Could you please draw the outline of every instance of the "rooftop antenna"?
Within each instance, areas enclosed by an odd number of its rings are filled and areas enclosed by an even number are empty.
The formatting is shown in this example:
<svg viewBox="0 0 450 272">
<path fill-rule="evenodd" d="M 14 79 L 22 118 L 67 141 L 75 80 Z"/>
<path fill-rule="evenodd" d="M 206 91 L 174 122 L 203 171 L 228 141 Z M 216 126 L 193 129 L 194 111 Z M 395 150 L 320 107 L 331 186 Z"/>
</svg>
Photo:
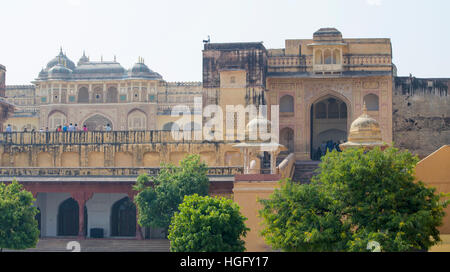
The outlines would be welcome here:
<svg viewBox="0 0 450 272">
<path fill-rule="evenodd" d="M 207 40 L 203 40 L 203 43 L 210 43 L 210 35 L 208 35 L 208 39 Z"/>
</svg>

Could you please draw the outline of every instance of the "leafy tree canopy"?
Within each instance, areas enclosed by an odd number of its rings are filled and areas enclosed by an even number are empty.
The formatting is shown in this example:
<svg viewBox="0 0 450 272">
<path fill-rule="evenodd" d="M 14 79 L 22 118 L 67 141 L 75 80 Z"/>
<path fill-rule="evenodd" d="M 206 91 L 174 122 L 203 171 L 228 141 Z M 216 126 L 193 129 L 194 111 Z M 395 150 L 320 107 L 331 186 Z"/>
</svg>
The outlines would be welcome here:
<svg viewBox="0 0 450 272">
<path fill-rule="evenodd" d="M 163 228 L 167 231 L 171 219 L 186 195 L 198 194 L 204 196 L 208 194 L 209 190 L 209 180 L 207 176 L 207 165 L 201 161 L 199 155 L 189 155 L 180 162 L 180 166 L 176 166 L 172 164 L 163 165 L 159 174 L 155 177 L 150 178 L 146 175 L 139 176 L 134 189 L 139 191 L 135 199 L 138 210 L 138 221 L 141 226 Z"/>
<path fill-rule="evenodd" d="M 171 252 L 241 252 L 245 251 L 245 243 L 241 238 L 245 236 L 248 229 L 243 222 L 247 219 L 241 215 L 238 205 L 229 199 L 205 196 L 204 197 L 196 195 L 185 196 L 184 201 L 179 207 L 179 212 L 176 212 L 170 225 L 168 238 L 171 242 Z"/>
<path fill-rule="evenodd" d="M 13 180 L 11 184 L 0 183 L 0 249 L 15 249 L 17 250 L 36 247 L 39 237 L 38 225 L 35 217 L 38 212 L 37 208 L 33 206 L 34 199 L 32 194 L 24 189 L 16 180 Z"/>
<path fill-rule="evenodd" d="M 443 194 L 437 195 L 435 189 L 426 187 L 422 182 L 415 182 L 414 169 L 419 159 L 408 152 L 402 152 L 392 147 L 382 151 L 378 148 L 367 151 L 360 149 L 348 149 L 342 152 L 331 152 L 324 156 L 319 168 L 319 174 L 313 178 L 310 185 L 295 184 L 289 181 L 284 182 L 282 188 L 276 191 L 269 200 L 261 200 L 264 207 L 260 213 L 266 223 L 266 227 L 263 232 L 267 240 L 273 247 L 287 251 L 368 251 L 367 245 L 371 240 L 379 243 L 382 251 L 398 251 L 427 250 L 440 240 L 437 227 L 441 225 L 444 214 L 444 208 L 448 205 L 448 201 L 441 201 Z"/>
</svg>

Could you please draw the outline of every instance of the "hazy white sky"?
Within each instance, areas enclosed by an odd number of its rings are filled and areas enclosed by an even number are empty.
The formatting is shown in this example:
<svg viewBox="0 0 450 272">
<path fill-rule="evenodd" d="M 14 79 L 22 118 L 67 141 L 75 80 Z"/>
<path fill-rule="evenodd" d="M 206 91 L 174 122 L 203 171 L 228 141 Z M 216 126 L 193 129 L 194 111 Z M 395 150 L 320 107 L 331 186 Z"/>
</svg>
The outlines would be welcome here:
<svg viewBox="0 0 450 272">
<path fill-rule="evenodd" d="M 285 39 L 312 38 L 313 32 L 322 27 L 335 27 L 340 30 L 345 38 L 390 38 L 393 46 L 393 56 L 399 75 L 413 74 L 418 77 L 450 77 L 450 49 L 450 26 L 449 19 L 450 1 L 446 0 L 280 0 L 273 1 L 263 0 L 178 0 L 150 1 L 128 0 L 124 1 L 106 0 L 0 0 L 0 63 L 7 67 L 6 85 L 19 84 L 29 84 L 50 59 L 57 55 L 61 46 L 71 60 L 77 63 L 84 49 L 91 60 L 113 60 L 114 56 L 128 70 L 141 55 L 150 69 L 160 73 L 166 81 L 202 81 L 202 41 L 210 34 L 212 42 L 263 41 L 266 48 L 283 48 Z"/>
</svg>

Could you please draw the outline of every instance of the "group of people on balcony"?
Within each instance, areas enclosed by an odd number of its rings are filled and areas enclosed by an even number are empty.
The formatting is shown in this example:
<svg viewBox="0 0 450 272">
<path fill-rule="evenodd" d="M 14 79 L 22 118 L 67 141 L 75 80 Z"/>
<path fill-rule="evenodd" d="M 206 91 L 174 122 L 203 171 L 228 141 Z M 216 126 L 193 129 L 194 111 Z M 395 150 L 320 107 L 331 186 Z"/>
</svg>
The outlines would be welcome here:
<svg viewBox="0 0 450 272">
<path fill-rule="evenodd" d="M 71 122 L 69 125 L 65 124 L 63 125 L 65 126 L 59 125 L 56 129 L 56 131 L 59 132 L 69 132 L 84 131 L 88 131 L 87 127 L 85 124 L 82 128 L 77 126 L 79 125 L 75 123 L 74 126 Z"/>
<path fill-rule="evenodd" d="M 339 152 L 343 151 L 338 146 L 344 142 L 342 140 L 337 143 L 332 140 L 328 140 L 330 141 L 323 141 L 321 144 L 313 154 L 313 160 L 319 161 L 320 159 L 321 161 L 322 156 L 325 156 L 327 152 L 333 152 L 331 151 L 336 150 Z"/>
<path fill-rule="evenodd" d="M 87 132 L 88 130 L 88 126 L 87 128 L 86 124 L 81 127 L 80 127 L 75 122 L 74 126 L 71 122 L 70 124 L 59 125 L 55 130 L 57 132 Z M 8 124 L 5 130 L 5 132 L 10 133 L 12 132 L 12 128 L 11 124 Z M 111 131 L 112 129 L 109 123 L 104 127 L 104 131 Z M 49 128 L 47 126 L 44 130 L 43 126 L 42 128 L 40 128 L 39 132 L 49 132 Z M 23 132 L 27 132 L 26 126 L 23 130 Z M 32 129 L 31 132 L 35 132 L 35 129 Z"/>
</svg>

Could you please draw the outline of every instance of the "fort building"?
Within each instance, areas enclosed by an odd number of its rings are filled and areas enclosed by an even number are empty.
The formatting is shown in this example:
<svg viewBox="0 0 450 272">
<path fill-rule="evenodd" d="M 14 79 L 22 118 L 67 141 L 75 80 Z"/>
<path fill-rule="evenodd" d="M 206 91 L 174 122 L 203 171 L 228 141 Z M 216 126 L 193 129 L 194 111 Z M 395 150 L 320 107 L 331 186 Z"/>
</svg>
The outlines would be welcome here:
<svg viewBox="0 0 450 272">
<path fill-rule="evenodd" d="M 360 126 L 352 127 L 352 123 L 362 115 L 376 134 L 372 140 L 378 143 L 403 147 L 425 157 L 450 141 L 448 125 L 448 80 L 440 79 L 431 80 L 397 77 L 390 38 L 345 38 L 336 28 L 321 28 L 308 39 L 287 39 L 284 48 L 267 49 L 262 42 L 230 43 L 204 42 L 202 82 L 167 82 L 141 58 L 128 70 L 116 61 L 92 61 L 84 53 L 76 64 L 62 51 L 47 63 L 30 85 L 6 87 L 10 101 L 20 110 L 7 121 L 15 127 L 13 133 L 0 133 L 1 177 L 5 182 L 16 178 L 34 193 L 41 213 L 39 219 L 42 237 L 66 236 L 95 237 L 97 228 L 103 230 L 103 237 L 125 237 L 154 238 L 161 237 L 160 230 L 142 229 L 136 224 L 136 209 L 131 203 L 135 194 L 131 189 L 139 173 L 158 174 L 160 163 L 169 162 L 177 164 L 186 154 L 198 154 L 209 166 L 208 173 L 211 183 L 210 194 L 230 197 L 249 206 L 241 208 L 251 216 L 255 215 L 257 207 L 246 200 L 256 198 L 255 193 L 267 196 L 280 178 L 290 177 L 299 182 L 308 182 L 312 172 L 317 166 L 322 146 L 326 143 L 352 142 L 352 129 L 365 130 Z M 223 126 L 216 127 L 214 132 L 224 137 L 220 139 L 205 140 L 203 126 L 217 116 L 205 114 L 209 105 L 218 105 L 224 110 L 230 107 L 239 115 L 242 108 L 245 118 L 244 126 L 234 123 L 232 129 L 227 129 L 227 116 L 223 116 Z M 254 125 L 259 128 L 265 125 L 278 140 L 275 144 L 248 138 L 247 129 Z M 404 142 L 398 134 L 414 138 L 413 131 L 419 131 L 422 138 L 437 135 L 424 150 L 415 140 Z M 55 132 L 57 127 L 70 123 L 88 127 L 88 131 Z M 182 105 L 191 113 L 185 121 L 171 114 L 176 105 Z M 251 116 L 248 106 L 267 110 L 267 119 Z M 433 100 L 442 110 L 425 108 L 421 103 Z M 259 239 L 254 250 L 264 248 Z M 182 130 L 174 134 L 170 130 L 175 127 Z M 108 123 L 113 131 L 104 131 Z M 252 217 L 252 229 L 258 219 Z M 415 110 L 422 116 L 413 116 Z M 194 137 L 200 132 L 201 138 Z"/>
</svg>

